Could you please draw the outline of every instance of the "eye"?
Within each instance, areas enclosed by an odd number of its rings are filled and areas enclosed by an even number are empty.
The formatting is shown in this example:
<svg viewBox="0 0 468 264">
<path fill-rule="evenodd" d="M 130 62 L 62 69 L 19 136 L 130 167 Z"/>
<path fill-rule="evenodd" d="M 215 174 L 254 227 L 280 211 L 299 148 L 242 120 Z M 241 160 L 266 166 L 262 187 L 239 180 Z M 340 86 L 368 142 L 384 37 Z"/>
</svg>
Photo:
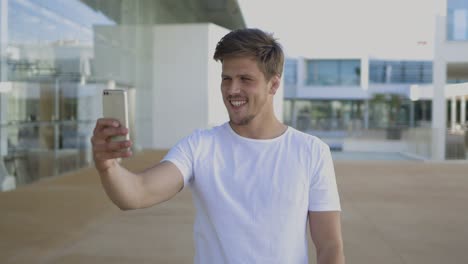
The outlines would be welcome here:
<svg viewBox="0 0 468 264">
<path fill-rule="evenodd" d="M 241 80 L 244 81 L 251 81 L 251 79 L 247 77 L 241 77 Z"/>
<path fill-rule="evenodd" d="M 229 77 L 222 77 L 222 81 L 227 81 L 232 79 Z"/>
</svg>

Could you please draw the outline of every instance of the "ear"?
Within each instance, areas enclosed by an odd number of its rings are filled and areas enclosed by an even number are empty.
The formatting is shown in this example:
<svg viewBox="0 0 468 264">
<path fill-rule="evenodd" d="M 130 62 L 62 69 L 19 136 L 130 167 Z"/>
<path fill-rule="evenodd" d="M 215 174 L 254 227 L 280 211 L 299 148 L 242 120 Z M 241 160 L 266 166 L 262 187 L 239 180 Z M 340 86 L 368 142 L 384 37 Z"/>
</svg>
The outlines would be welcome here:
<svg viewBox="0 0 468 264">
<path fill-rule="evenodd" d="M 280 75 L 276 75 L 272 77 L 271 78 L 269 82 L 271 86 L 270 89 L 269 93 L 272 95 L 275 95 L 280 85 L 281 80 L 279 76 Z"/>
</svg>

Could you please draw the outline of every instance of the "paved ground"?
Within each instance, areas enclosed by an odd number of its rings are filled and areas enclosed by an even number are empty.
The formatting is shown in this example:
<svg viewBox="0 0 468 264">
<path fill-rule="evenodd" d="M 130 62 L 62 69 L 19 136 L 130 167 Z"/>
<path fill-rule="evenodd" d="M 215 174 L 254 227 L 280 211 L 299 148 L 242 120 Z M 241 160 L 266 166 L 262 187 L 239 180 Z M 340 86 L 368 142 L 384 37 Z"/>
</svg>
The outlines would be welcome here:
<svg viewBox="0 0 468 264">
<path fill-rule="evenodd" d="M 66 263 L 191 263 L 193 254 L 192 229 L 193 211 L 190 191 L 183 191 L 172 200 L 156 207 L 130 212 L 121 212 L 109 202 L 100 186 L 97 175 L 93 169 L 85 169 L 80 171 L 38 182 L 18 189 L 12 192 L 0 193 L 0 263 Z M 426 163 L 411 161 L 347 161 L 339 160 L 335 162 L 343 209 L 343 230 L 347 263 L 371 264 L 393 264 L 468 263 L 468 163 Z M 130 169 L 139 170 L 160 159 L 162 154 L 154 151 L 148 151 L 124 162 Z M 310 263 L 315 263 L 312 253 Z"/>
</svg>

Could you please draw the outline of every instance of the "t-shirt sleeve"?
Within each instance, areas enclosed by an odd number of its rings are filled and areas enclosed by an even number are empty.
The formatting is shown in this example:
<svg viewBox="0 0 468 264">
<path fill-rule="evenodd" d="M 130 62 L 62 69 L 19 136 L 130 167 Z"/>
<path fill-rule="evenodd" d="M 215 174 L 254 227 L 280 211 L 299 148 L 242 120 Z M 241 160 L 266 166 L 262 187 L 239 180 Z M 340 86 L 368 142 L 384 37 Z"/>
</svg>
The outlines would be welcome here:
<svg viewBox="0 0 468 264">
<path fill-rule="evenodd" d="M 189 185 L 193 178 L 193 166 L 195 147 L 199 138 L 199 131 L 195 131 L 195 132 L 179 141 L 175 146 L 171 148 L 164 158 L 160 162 L 170 162 L 174 164 L 180 171 L 183 176 L 184 182 L 183 188 Z"/>
<path fill-rule="evenodd" d="M 308 211 L 341 211 L 340 201 L 336 181 L 334 166 L 330 150 L 327 145 L 323 144 L 319 153 L 318 159 L 313 159 L 312 170 L 312 174 L 309 191 L 309 204 Z"/>
</svg>

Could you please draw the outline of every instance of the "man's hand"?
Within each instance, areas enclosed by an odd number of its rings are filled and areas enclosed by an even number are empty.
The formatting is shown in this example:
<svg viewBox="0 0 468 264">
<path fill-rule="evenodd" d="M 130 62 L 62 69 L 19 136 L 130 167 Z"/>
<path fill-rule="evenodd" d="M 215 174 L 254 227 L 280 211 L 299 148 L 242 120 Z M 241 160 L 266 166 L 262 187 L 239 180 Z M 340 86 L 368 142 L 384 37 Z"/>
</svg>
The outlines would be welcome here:
<svg viewBox="0 0 468 264">
<path fill-rule="evenodd" d="M 120 136 L 128 134 L 128 129 L 120 126 L 118 120 L 102 118 L 97 121 L 93 136 L 91 140 L 93 147 L 93 155 L 96 169 L 98 170 L 102 184 L 108 196 L 120 209 L 125 210 L 143 208 L 151 206 L 167 200 L 171 198 L 182 189 L 184 182 L 183 176 L 177 167 L 170 162 L 166 162 L 160 163 L 138 174 L 129 171 L 118 164 L 117 159 L 132 156 L 132 152 L 128 149 L 131 145 L 131 141 L 127 140 L 113 143 L 110 139 L 114 136 Z"/>
<path fill-rule="evenodd" d="M 101 172 L 106 171 L 117 163 L 117 158 L 124 158 L 129 157 L 133 154 L 130 149 L 132 142 L 129 140 L 114 142 L 110 139 L 115 136 L 120 136 L 128 134 L 128 128 L 122 127 L 118 121 L 118 120 L 106 118 L 102 118 L 97 120 L 91 140 L 95 165 L 96 169 Z"/>
</svg>

